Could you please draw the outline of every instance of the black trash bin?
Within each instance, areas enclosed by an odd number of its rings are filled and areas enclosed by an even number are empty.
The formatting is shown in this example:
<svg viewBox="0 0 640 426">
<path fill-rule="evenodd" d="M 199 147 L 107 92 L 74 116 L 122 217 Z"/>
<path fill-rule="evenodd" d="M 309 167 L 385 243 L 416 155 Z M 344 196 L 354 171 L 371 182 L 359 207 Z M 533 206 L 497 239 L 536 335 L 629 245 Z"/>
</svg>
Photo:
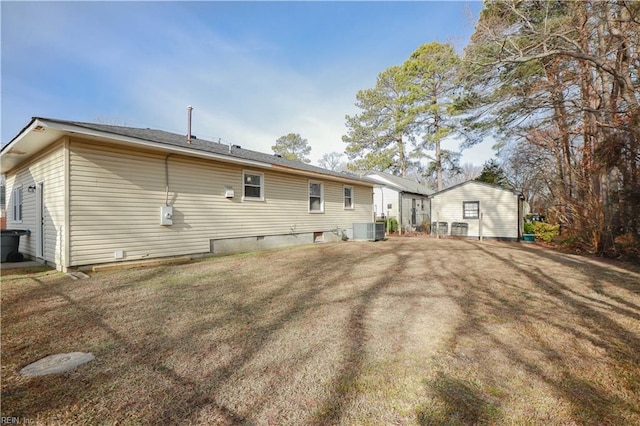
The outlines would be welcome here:
<svg viewBox="0 0 640 426">
<path fill-rule="evenodd" d="M 30 234 L 30 230 L 19 230 L 14 229 L 10 230 L 1 230 L 0 241 L 1 243 L 0 248 L 1 262 L 18 262 L 23 260 L 24 256 L 19 251 L 19 245 L 20 237 L 24 235 Z"/>
</svg>

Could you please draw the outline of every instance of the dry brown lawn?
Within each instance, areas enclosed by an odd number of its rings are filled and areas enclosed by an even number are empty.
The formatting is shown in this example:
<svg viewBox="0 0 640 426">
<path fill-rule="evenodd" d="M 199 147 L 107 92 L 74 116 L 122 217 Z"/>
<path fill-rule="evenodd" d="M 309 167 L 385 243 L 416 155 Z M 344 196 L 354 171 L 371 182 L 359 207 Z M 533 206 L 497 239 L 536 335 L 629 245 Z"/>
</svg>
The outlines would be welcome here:
<svg viewBox="0 0 640 426">
<path fill-rule="evenodd" d="M 34 424 L 257 424 L 640 424 L 640 269 L 632 265 L 566 254 L 533 245 L 420 238 L 393 238 L 387 241 L 329 244 L 202 260 L 190 264 L 95 273 L 90 279 L 74 281 L 66 275 L 46 270 L 2 271 L 2 415 L 26 418 Z M 75 351 L 93 352 L 97 359 L 68 373 L 34 378 L 20 377 L 20 368 L 47 355 Z"/>
</svg>

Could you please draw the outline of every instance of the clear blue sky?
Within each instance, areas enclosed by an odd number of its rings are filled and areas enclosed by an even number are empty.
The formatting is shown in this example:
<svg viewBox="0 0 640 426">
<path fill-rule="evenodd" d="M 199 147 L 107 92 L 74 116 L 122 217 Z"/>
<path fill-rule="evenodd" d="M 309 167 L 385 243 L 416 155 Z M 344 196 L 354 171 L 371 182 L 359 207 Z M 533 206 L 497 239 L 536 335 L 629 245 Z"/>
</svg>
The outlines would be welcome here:
<svg viewBox="0 0 640 426">
<path fill-rule="evenodd" d="M 7 143 L 34 116 L 157 128 L 180 133 L 186 133 L 186 106 L 193 105 L 193 133 L 199 137 L 233 143 L 267 153 L 278 137 L 291 132 L 299 133 L 310 142 L 314 162 L 327 152 L 345 150 L 341 137 L 346 132 L 344 116 L 359 112 L 354 105 L 356 91 L 372 87 L 379 72 L 393 65 L 401 64 L 419 45 L 433 41 L 450 42 L 461 52 L 468 41 L 482 4 L 478 2 L 153 2 L 1 2 L 1 104 L 2 144 Z M 479 147 L 464 156 L 463 160 L 480 164 L 491 156 L 490 149 Z"/>
</svg>

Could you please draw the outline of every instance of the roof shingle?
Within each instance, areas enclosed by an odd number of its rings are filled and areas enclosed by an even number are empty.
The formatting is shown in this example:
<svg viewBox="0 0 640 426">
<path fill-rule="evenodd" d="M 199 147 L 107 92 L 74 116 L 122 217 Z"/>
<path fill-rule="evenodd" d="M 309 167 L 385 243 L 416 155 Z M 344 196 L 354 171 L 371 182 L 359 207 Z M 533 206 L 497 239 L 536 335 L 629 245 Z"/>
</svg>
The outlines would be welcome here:
<svg viewBox="0 0 640 426">
<path fill-rule="evenodd" d="M 188 144 L 186 135 L 182 135 L 161 130 L 146 128 L 140 128 L 103 124 L 71 121 L 40 117 L 33 117 L 35 119 L 83 128 L 89 130 L 97 131 L 172 146 L 190 150 L 216 154 L 218 155 L 285 167 L 297 170 L 312 172 L 351 180 L 355 180 L 370 183 L 370 181 L 355 176 L 329 170 L 302 162 L 288 159 L 275 155 L 242 148 L 237 145 L 228 145 L 196 138 L 192 138 L 192 142 Z"/>
</svg>

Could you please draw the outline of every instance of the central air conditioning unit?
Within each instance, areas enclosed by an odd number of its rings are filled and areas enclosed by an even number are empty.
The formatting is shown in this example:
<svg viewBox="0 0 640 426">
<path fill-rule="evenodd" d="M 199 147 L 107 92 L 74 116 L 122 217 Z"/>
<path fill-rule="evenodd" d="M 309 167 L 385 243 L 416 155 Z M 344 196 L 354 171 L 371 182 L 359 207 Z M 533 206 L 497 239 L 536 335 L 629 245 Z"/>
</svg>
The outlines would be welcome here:
<svg viewBox="0 0 640 426">
<path fill-rule="evenodd" d="M 384 240 L 385 236 L 385 224 L 382 222 L 378 222 L 374 223 L 353 223 L 353 240 L 362 240 L 375 241 Z"/>
</svg>

